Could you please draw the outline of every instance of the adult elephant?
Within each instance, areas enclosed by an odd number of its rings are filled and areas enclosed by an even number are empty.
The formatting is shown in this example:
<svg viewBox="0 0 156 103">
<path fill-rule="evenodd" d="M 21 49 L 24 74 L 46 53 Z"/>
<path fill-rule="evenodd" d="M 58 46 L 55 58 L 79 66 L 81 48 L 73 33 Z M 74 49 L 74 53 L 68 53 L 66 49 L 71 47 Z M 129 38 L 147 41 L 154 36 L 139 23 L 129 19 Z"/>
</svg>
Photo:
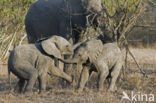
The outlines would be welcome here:
<svg viewBox="0 0 156 103">
<path fill-rule="evenodd" d="M 100 12 L 102 8 L 101 4 L 101 0 L 38 0 L 32 4 L 27 13 L 25 19 L 25 25 L 29 43 L 32 43 L 37 42 L 43 39 L 48 38 L 53 35 L 58 35 L 63 37 L 67 39 L 68 41 L 70 38 L 74 38 L 78 37 L 78 32 L 76 33 L 77 30 L 74 29 L 86 28 L 86 20 L 87 22 L 86 16 L 90 14 L 92 13 L 90 12 Z"/>
</svg>

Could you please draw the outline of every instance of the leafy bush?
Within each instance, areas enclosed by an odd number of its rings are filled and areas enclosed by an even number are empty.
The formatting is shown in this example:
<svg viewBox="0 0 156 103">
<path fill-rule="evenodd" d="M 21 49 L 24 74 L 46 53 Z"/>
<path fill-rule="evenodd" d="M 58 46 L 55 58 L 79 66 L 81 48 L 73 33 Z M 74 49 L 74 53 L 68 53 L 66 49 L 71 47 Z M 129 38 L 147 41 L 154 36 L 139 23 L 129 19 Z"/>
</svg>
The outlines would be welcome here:
<svg viewBox="0 0 156 103">
<path fill-rule="evenodd" d="M 104 0 L 104 2 L 108 11 L 111 16 L 113 16 L 115 13 L 117 9 L 125 9 L 125 8 L 129 10 L 130 12 L 136 10 L 136 7 L 141 0 Z"/>
</svg>

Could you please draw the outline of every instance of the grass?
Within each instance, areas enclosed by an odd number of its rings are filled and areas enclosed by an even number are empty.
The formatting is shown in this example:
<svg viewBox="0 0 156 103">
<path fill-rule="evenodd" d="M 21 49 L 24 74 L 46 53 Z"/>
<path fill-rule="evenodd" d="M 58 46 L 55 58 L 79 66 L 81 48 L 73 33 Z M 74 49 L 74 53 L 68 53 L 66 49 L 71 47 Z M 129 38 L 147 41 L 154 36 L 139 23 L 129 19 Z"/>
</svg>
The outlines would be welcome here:
<svg viewBox="0 0 156 103">
<path fill-rule="evenodd" d="M 126 75 L 121 75 L 121 78 L 117 83 L 118 90 L 116 92 L 112 93 L 106 92 L 106 89 L 108 86 L 107 82 L 105 82 L 104 87 L 104 91 L 99 93 L 96 88 L 97 74 L 95 73 L 93 74 L 86 86 L 83 92 L 83 93 L 80 94 L 75 91 L 76 90 L 70 87 L 68 88 L 62 88 L 58 79 L 59 78 L 53 77 L 51 80 L 49 76 L 47 79 L 48 81 L 47 86 L 47 90 L 46 92 L 42 94 L 38 94 L 37 83 L 36 84 L 34 88 L 34 92 L 33 93 L 28 95 L 18 94 L 13 92 L 9 92 L 9 86 L 7 80 L 7 73 L 5 65 L 5 71 L 0 72 L 0 103 L 130 103 L 129 101 L 125 100 L 121 101 L 122 93 L 124 91 L 130 95 L 132 91 L 135 93 L 143 93 L 148 94 L 153 93 L 156 97 L 156 77 L 155 73 L 150 73 L 148 74 L 148 78 L 144 78 L 140 73 L 136 72 L 136 73 L 133 72 L 137 70 L 137 68 L 132 59 L 130 57 L 128 60 L 128 67 L 125 71 Z M 154 49 L 137 49 L 131 48 L 132 53 L 133 53 L 141 67 L 146 70 L 148 70 L 155 71 L 156 69 L 156 54 L 155 56 L 156 50 Z M 12 75 L 12 82 L 11 87 L 13 88 L 15 85 L 17 81 L 16 77 Z M 143 103 L 148 103 L 146 102 L 140 102 Z M 0 68 L 1 71 L 3 69 L 1 68 Z M 4 72 L 6 73 L 1 73 Z"/>
</svg>

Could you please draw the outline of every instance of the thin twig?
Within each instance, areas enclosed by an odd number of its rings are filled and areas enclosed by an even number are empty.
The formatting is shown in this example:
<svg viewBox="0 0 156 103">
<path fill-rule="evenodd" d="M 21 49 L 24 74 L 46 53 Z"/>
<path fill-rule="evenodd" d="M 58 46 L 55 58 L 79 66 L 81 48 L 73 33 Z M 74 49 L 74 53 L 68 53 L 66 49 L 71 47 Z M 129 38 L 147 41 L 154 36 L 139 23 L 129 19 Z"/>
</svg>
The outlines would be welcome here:
<svg viewBox="0 0 156 103">
<path fill-rule="evenodd" d="M 5 59 L 10 49 L 15 37 L 16 37 L 17 32 L 18 28 L 17 28 L 12 37 L 12 38 L 6 48 L 2 56 L 4 59 Z"/>
<path fill-rule="evenodd" d="M 126 22 L 127 26 L 125 24 L 123 30 L 119 38 L 119 40 L 120 42 L 123 37 L 124 37 L 125 33 L 129 31 L 132 27 L 132 25 L 133 27 L 139 15 L 144 11 L 144 7 L 145 7 L 144 3 L 140 3 L 138 7 L 139 11 L 134 13 L 130 18 L 128 23 L 127 24 Z"/>
<path fill-rule="evenodd" d="M 19 42 L 19 45 L 21 45 L 23 40 L 27 37 L 27 34 L 24 34 L 24 35 Z"/>
<path fill-rule="evenodd" d="M 156 3 L 151 0 L 148 1 L 153 4 L 155 7 L 156 5 Z"/>
<path fill-rule="evenodd" d="M 117 27 L 115 28 L 114 33 L 116 35 L 118 30 L 123 22 L 126 16 L 126 14 L 124 14 L 121 18 L 119 23 Z"/>
<path fill-rule="evenodd" d="M 4 39 L 3 39 L 2 43 L 4 43 L 9 40 L 12 36 L 10 34 L 9 36 Z"/>
<path fill-rule="evenodd" d="M 128 52 L 133 59 L 141 73 L 143 74 L 143 76 L 147 77 L 146 73 L 142 70 L 140 66 L 136 60 L 134 56 L 130 50 L 128 46 L 128 42 L 127 42 L 126 38 L 124 38 L 125 42 L 125 47 Z"/>
</svg>

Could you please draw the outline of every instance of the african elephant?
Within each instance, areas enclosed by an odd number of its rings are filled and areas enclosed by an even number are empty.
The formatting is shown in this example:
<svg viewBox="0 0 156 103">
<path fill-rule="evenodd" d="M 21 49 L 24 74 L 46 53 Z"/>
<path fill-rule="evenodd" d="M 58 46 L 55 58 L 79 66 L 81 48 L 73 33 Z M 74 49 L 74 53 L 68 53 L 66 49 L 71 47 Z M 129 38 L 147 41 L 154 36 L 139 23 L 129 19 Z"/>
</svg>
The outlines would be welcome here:
<svg viewBox="0 0 156 103">
<path fill-rule="evenodd" d="M 32 4 L 27 13 L 25 19 L 25 25 L 28 39 L 29 43 L 32 43 L 37 42 L 45 38 L 49 38 L 50 36 L 58 34 L 58 35 L 63 37 L 67 39 L 68 40 L 71 38 L 78 38 L 80 32 L 82 28 L 86 28 L 87 21 L 86 16 L 91 15 L 90 18 L 91 19 L 92 17 L 95 18 L 93 15 L 95 12 L 99 13 L 102 9 L 102 0 L 38 0 Z M 96 20 L 91 20 L 89 21 L 94 21 L 94 24 L 97 24 Z"/>
<path fill-rule="evenodd" d="M 46 87 L 46 81 L 45 77 L 48 71 L 54 75 L 58 76 L 65 79 L 70 82 L 72 82 L 72 77 L 63 72 L 61 69 L 56 67 L 55 65 L 54 58 L 61 59 L 62 56 L 60 56 L 66 54 L 70 54 L 74 51 L 73 50 L 75 47 L 70 44 L 67 40 L 62 37 L 58 36 L 52 36 L 52 37 L 39 43 L 31 44 L 27 44 L 19 46 L 18 46 L 11 51 L 8 61 L 8 66 L 9 76 L 11 72 L 16 75 L 19 79 L 19 81 L 16 86 L 15 91 L 22 92 L 31 92 L 32 89 L 37 78 L 38 78 L 39 84 L 39 88 L 40 92 L 44 91 Z M 26 87 L 24 87 L 25 83 L 26 80 L 27 82 Z"/>
<path fill-rule="evenodd" d="M 121 52 L 119 48 L 116 43 L 109 43 L 103 44 L 101 41 L 101 40 L 92 39 L 92 40 L 87 41 L 82 44 L 75 50 L 73 58 L 71 59 L 66 60 L 66 62 L 75 63 L 77 62 L 77 69 L 79 69 L 79 71 L 82 71 L 81 74 L 79 82 L 78 91 L 82 91 L 89 77 L 92 72 L 93 71 L 99 72 L 98 73 L 98 89 L 99 91 L 103 90 L 103 84 L 106 77 L 110 77 L 111 78 L 108 90 L 110 91 L 114 91 L 116 88 L 115 83 L 118 77 L 123 64 L 123 57 Z M 93 66 L 96 68 L 91 68 L 91 66 Z"/>
</svg>

